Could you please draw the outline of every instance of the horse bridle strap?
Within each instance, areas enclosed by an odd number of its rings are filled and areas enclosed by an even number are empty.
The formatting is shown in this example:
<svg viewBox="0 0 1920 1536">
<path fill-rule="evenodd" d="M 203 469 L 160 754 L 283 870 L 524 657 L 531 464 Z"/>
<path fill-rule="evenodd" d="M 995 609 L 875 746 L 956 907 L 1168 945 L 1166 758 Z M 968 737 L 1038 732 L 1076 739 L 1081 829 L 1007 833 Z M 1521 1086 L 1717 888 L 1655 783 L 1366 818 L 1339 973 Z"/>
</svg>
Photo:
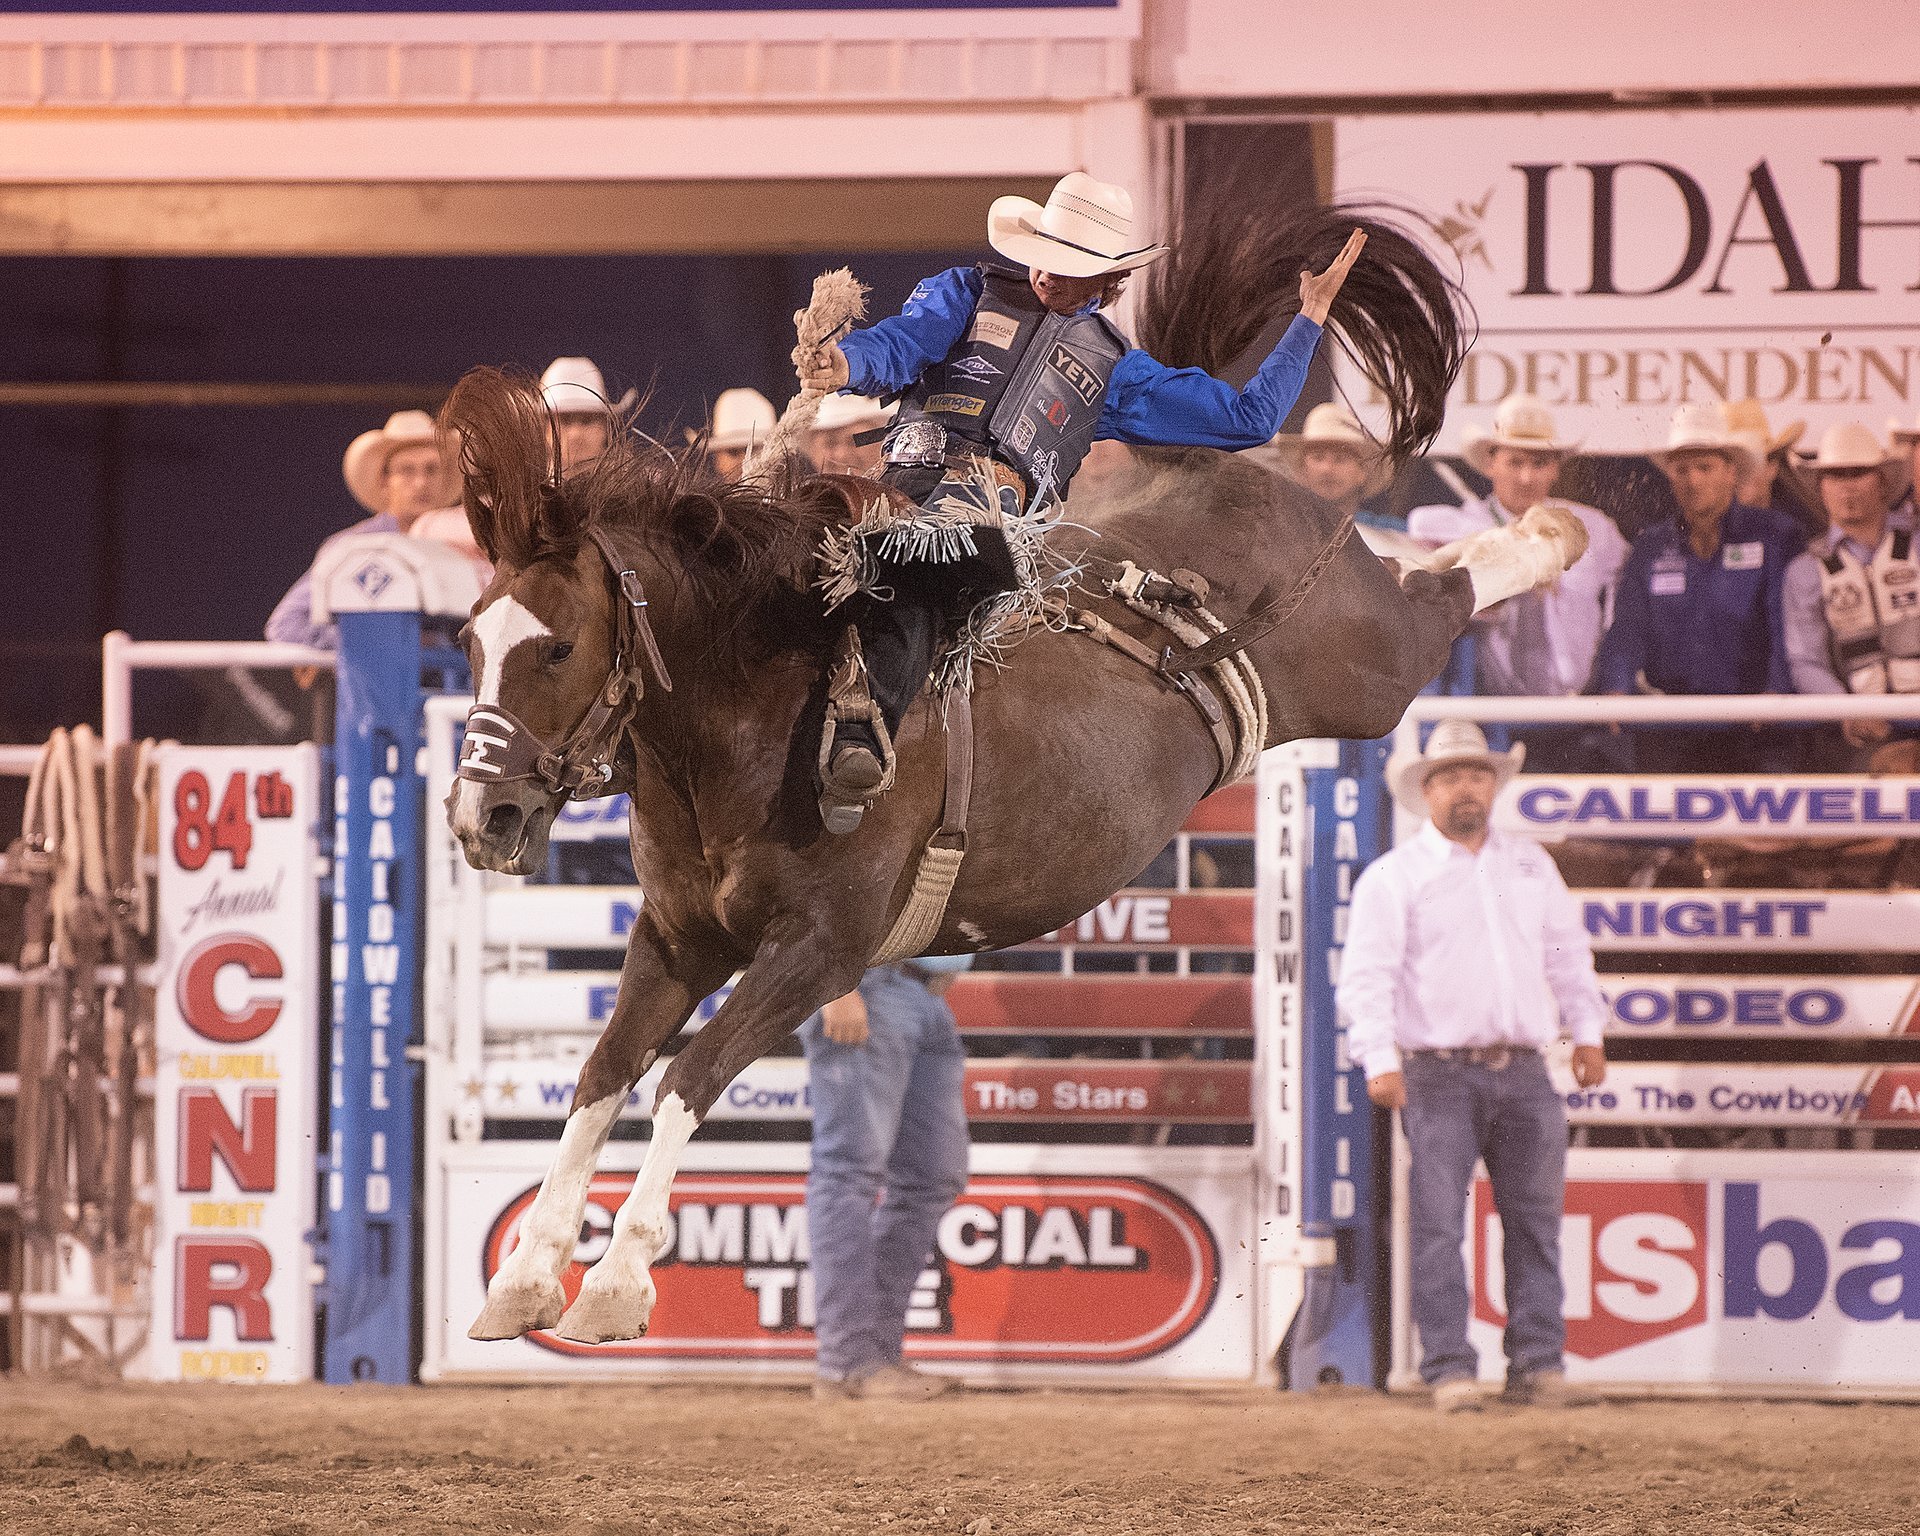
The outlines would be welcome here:
<svg viewBox="0 0 1920 1536">
<path fill-rule="evenodd" d="M 664 692 L 673 688 L 650 625 L 646 594 L 636 570 L 622 560 L 604 529 L 594 525 L 586 531 L 612 573 L 618 595 L 614 617 L 614 660 L 607 679 L 578 723 L 559 746 L 552 746 L 510 711 L 499 705 L 477 704 L 468 715 L 466 741 L 455 776 L 484 784 L 534 780 L 551 793 L 587 799 L 604 793 L 611 780 L 618 729 L 630 705 L 644 698 L 646 677 L 642 659 L 649 663 Z"/>
<path fill-rule="evenodd" d="M 1156 669 L 1166 676 L 1190 674 L 1218 662 L 1256 642 L 1291 619 L 1355 529 L 1354 518 L 1348 514 L 1313 561 L 1284 596 L 1262 603 L 1258 599 L 1248 615 L 1198 647 L 1176 653 L 1170 645 L 1162 652 Z M 1265 599 L 1272 590 L 1270 585 L 1260 596 Z"/>
</svg>

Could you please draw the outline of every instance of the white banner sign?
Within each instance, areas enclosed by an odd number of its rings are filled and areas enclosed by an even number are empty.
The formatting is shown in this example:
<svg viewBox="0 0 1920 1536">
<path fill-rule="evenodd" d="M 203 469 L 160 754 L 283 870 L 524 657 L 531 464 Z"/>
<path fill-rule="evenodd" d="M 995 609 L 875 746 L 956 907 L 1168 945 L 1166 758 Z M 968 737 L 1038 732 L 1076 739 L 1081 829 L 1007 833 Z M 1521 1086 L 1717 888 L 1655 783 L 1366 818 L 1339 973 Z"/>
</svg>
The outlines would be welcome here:
<svg viewBox="0 0 1920 1536">
<path fill-rule="evenodd" d="M 150 1369 L 159 1380 L 297 1381 L 311 1379 L 313 1323 L 305 1234 L 314 1222 L 318 1029 L 315 1011 L 319 946 L 314 830 L 319 816 L 316 748 L 165 748 L 158 768 L 161 806 L 156 1052 L 157 1232 Z"/>
<path fill-rule="evenodd" d="M 1525 776 L 1500 798 L 1495 823 L 1504 831 L 1547 839 L 1563 837 L 1636 838 L 1791 835 L 1799 838 L 1912 836 L 1920 825 L 1920 779 L 1829 776 L 1793 779 L 1757 777 L 1673 777 L 1638 779 L 1617 777 Z"/>
<path fill-rule="evenodd" d="M 1908 977 L 1666 975 L 1602 975 L 1599 980 L 1610 1009 L 1609 1032 L 1628 1035 L 1716 1035 L 1823 1037 L 1920 1033 L 1920 985 Z"/>
<path fill-rule="evenodd" d="M 1920 951 L 1920 892 L 1813 892 L 1769 890 L 1612 890 L 1576 891 L 1594 947 L 1601 950 L 1808 951 L 1899 953 Z"/>
<path fill-rule="evenodd" d="M 1595 1382 L 1856 1390 L 1920 1387 L 1920 1164 L 1907 1155 L 1848 1152 L 1608 1151 L 1576 1149 L 1570 1154 L 1561 1246 L 1569 1376 Z M 1500 1221 L 1483 1178 L 1473 1191 L 1467 1244 L 1473 1311 L 1470 1332 L 1485 1380 L 1503 1375 L 1500 1336 L 1506 1321 Z"/>
<path fill-rule="evenodd" d="M 1461 374 L 1443 445 L 1456 447 L 1463 425 L 1486 422 L 1496 401 L 1517 389 L 1538 395 L 1554 408 L 1559 433 L 1599 452 L 1638 452 L 1663 440 L 1669 415 L 1681 402 L 1757 396 L 1778 419 L 1808 419 L 1813 439 L 1829 423 L 1856 419 L 1880 431 L 1891 415 L 1912 422 L 1920 396 L 1913 288 L 1920 264 L 1920 114 L 1902 107 L 1368 117 L 1336 122 L 1335 188 L 1340 197 L 1389 200 L 1426 216 L 1432 241 L 1458 265 L 1478 319 L 1478 341 Z"/>
<path fill-rule="evenodd" d="M 1554 1070 L 1555 1083 L 1564 1096 L 1570 1121 L 1579 1125 L 1835 1128 L 1850 1127 L 1920 1127 L 1920 1065 L 1764 1064 L 1613 1062 L 1602 1086 L 1580 1089 L 1562 1066 Z"/>
<path fill-rule="evenodd" d="M 969 1187 L 943 1218 L 906 1315 L 906 1355 L 924 1367 L 985 1380 L 1168 1378 L 1250 1380 L 1256 1368 L 1253 1333 L 1253 1188 L 1247 1152 L 1233 1149 L 979 1145 L 971 1148 Z M 812 1371 L 816 1298 L 804 1195 L 809 1148 L 797 1143 L 715 1143 L 700 1139 L 688 1148 L 674 1186 L 667 1247 L 653 1267 L 660 1298 L 646 1340 L 582 1347 L 542 1331 L 510 1342 L 474 1343 L 465 1333 L 544 1173 L 551 1147 L 503 1144 L 463 1149 L 429 1176 L 444 1179 L 448 1226 L 428 1305 L 425 1378 L 462 1374 L 550 1378 Z M 584 1212 L 581 1240 L 563 1283 L 571 1295 L 584 1268 L 602 1255 L 644 1146 L 620 1141 L 610 1145 Z"/>
</svg>

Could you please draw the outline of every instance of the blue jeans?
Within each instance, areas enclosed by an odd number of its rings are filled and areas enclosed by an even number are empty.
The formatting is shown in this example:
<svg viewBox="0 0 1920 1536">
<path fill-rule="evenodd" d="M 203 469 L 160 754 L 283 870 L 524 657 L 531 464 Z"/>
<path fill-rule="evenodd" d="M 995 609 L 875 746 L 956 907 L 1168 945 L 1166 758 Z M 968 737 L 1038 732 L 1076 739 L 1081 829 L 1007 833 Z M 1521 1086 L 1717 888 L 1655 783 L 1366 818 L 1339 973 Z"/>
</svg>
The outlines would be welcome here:
<svg viewBox="0 0 1920 1536">
<path fill-rule="evenodd" d="M 814 1145 L 806 1198 L 816 1302 L 818 1372 L 829 1379 L 857 1378 L 901 1359 L 908 1301 L 930 1254 L 939 1220 L 966 1186 L 969 1142 L 963 1099 L 963 1051 L 953 1015 L 945 1003 L 895 967 L 869 970 L 859 987 L 868 1012 L 869 1038 L 857 1047 L 826 1040 L 819 1014 L 807 1020 L 800 1031 L 810 1069 Z"/>
<path fill-rule="evenodd" d="M 1410 1146 L 1411 1280 L 1413 1311 L 1421 1342 L 1421 1377 L 1428 1383 L 1478 1375 L 1478 1360 L 1467 1338 L 1470 1302 L 1462 1251 L 1466 1202 L 1477 1160 L 1484 1160 L 1504 1234 L 1504 1271 L 1508 1320 L 1503 1339 L 1510 1381 L 1562 1367 L 1565 1334 L 1558 1240 L 1564 1205 L 1567 1128 L 1565 1108 L 1538 1053 L 1517 1053 L 1502 1069 L 1408 1052 L 1404 1061 L 1407 1103 L 1401 1115 Z"/>
</svg>

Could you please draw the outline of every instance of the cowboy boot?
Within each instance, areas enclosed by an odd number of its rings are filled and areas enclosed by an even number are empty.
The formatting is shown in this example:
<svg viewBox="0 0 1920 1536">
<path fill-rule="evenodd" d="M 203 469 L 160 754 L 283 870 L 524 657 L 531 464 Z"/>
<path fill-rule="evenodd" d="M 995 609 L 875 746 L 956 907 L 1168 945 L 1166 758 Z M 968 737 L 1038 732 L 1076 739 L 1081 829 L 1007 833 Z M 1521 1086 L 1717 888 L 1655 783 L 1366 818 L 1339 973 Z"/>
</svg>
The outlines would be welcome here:
<svg viewBox="0 0 1920 1536">
<path fill-rule="evenodd" d="M 821 790 L 818 803 L 823 825 L 831 835 L 845 835 L 857 829 L 871 800 L 891 785 L 894 777 L 894 757 L 890 730 L 869 686 L 869 675 L 858 627 L 849 623 L 828 677 L 824 726 L 818 761 Z"/>
</svg>

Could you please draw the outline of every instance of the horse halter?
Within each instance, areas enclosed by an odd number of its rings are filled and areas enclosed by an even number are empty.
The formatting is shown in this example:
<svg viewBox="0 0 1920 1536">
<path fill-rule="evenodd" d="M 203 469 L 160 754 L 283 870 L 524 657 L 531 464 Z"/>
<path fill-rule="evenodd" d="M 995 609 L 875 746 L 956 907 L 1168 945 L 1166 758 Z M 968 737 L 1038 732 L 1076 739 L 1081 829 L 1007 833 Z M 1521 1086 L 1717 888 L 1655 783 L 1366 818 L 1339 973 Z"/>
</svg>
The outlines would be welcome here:
<svg viewBox="0 0 1920 1536">
<path fill-rule="evenodd" d="M 534 781 L 549 793 L 565 798 L 592 799 L 608 793 L 620 729 L 631 706 L 644 698 L 646 665 L 650 666 L 665 693 L 673 687 L 650 625 L 646 594 L 635 568 L 622 560 L 603 528 L 591 525 L 586 532 L 603 558 L 615 584 L 613 663 L 607 678 L 577 724 L 557 746 L 548 742 L 501 705 L 477 704 L 468 713 L 464 746 L 455 777 L 486 784 Z"/>
</svg>

